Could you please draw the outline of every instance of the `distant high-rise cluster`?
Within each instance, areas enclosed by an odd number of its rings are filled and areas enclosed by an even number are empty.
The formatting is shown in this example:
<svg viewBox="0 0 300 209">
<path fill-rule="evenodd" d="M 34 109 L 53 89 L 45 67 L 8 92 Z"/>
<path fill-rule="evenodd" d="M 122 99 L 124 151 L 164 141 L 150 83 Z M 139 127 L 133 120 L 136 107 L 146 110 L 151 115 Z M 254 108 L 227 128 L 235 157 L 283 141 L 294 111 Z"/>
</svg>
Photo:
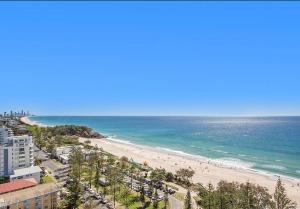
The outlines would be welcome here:
<svg viewBox="0 0 300 209">
<path fill-rule="evenodd" d="M 4 113 L 0 114 L 0 117 L 18 117 L 29 116 L 31 115 L 29 111 L 23 111 L 25 110 L 18 111 L 14 111 L 12 110 L 8 112 L 2 112 Z"/>
</svg>

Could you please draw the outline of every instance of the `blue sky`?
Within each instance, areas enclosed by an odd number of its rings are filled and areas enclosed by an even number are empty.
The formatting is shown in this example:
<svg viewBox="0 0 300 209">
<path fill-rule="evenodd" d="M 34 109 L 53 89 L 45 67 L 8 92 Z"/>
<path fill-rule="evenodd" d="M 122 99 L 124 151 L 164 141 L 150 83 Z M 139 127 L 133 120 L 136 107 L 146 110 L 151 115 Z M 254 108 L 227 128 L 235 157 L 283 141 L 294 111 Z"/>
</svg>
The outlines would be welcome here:
<svg viewBox="0 0 300 209">
<path fill-rule="evenodd" d="M 300 115 L 300 4 L 295 2 L 125 2 L 0 2 L 0 79 L 1 87 L 0 112 L 12 109 L 27 109 L 39 115 Z"/>
</svg>

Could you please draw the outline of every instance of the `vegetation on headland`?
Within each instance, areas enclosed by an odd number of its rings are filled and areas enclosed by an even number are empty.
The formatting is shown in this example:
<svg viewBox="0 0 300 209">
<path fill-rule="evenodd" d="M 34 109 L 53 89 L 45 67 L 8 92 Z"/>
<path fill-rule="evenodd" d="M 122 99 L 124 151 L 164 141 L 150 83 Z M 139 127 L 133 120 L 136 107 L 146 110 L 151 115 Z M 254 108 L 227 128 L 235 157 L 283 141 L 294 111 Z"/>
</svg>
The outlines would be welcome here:
<svg viewBox="0 0 300 209">
<path fill-rule="evenodd" d="M 189 209 L 193 207 L 195 202 L 198 207 L 205 209 L 295 209 L 297 204 L 288 198 L 284 187 L 280 179 L 278 180 L 274 194 L 270 194 L 267 188 L 247 182 L 242 184 L 233 182 L 220 181 L 216 187 L 211 184 L 204 186 L 200 183 L 194 184 L 191 180 L 194 174 L 193 170 L 189 168 L 178 169 L 175 174 L 168 172 L 163 168 L 150 169 L 150 171 L 146 170 L 147 165 L 142 166 L 130 160 L 126 157 L 118 158 L 102 150 L 102 148 L 92 147 L 87 143 L 83 146 L 93 152 L 86 160 L 80 148 L 74 147 L 69 157 L 70 168 L 69 179 L 67 187 L 68 191 L 68 195 L 61 205 L 62 208 L 78 208 L 79 206 L 85 208 L 93 208 L 92 203 L 87 200 L 82 200 L 85 185 L 86 186 L 100 192 L 107 198 L 111 200 L 116 208 L 122 206 L 126 208 L 169 208 L 168 193 L 164 192 L 164 197 L 162 201 L 157 201 L 158 197 L 157 188 L 166 189 L 167 185 L 162 186 L 162 182 L 172 182 L 186 188 L 186 195 L 178 199 L 183 201 L 184 209 Z M 45 148 L 50 152 L 55 146 L 72 145 L 76 145 L 80 144 L 78 139 L 84 129 L 66 126 L 64 128 L 28 126 L 34 137 L 36 145 L 41 148 Z M 138 192 L 134 191 L 132 187 L 133 178 L 140 183 Z M 143 183 L 147 177 L 151 180 L 146 196 L 146 191 Z M 103 180 L 110 183 L 107 185 L 103 185 Z M 196 193 L 197 195 L 192 197 L 192 193 Z M 131 181 L 124 181 L 129 178 Z"/>
<path fill-rule="evenodd" d="M 28 130 L 30 131 L 34 138 L 34 142 L 39 148 L 44 149 L 48 152 L 52 153 L 52 150 L 56 147 L 72 145 L 79 145 L 78 137 L 91 138 L 104 138 L 104 136 L 94 131 L 90 128 L 84 126 L 66 125 L 50 127 L 43 127 L 27 125 Z"/>
</svg>

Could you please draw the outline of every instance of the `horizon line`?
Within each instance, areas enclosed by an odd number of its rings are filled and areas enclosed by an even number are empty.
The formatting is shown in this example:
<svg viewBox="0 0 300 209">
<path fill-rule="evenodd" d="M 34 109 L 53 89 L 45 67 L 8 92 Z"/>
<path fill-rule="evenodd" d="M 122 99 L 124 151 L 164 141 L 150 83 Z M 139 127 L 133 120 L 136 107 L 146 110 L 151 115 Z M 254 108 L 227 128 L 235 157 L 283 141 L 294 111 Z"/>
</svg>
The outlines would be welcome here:
<svg viewBox="0 0 300 209">
<path fill-rule="evenodd" d="M 239 118 L 246 117 L 300 117 L 300 115 L 287 115 L 283 114 L 269 115 L 187 115 L 189 114 L 185 115 L 162 115 L 38 115 L 32 114 L 34 115 L 26 116 L 25 117 L 35 116 L 48 117 L 89 117 L 241 117 Z"/>
</svg>

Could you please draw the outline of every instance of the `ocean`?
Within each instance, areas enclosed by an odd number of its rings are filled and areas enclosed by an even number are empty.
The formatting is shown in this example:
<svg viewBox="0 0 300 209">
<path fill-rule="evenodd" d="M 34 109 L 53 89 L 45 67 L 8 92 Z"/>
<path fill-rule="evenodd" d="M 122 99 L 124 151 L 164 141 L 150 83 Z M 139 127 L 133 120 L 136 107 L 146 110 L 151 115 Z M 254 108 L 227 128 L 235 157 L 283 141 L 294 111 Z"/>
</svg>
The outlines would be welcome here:
<svg viewBox="0 0 300 209">
<path fill-rule="evenodd" d="M 155 116 L 151 117 L 145 116 L 33 116 L 28 119 L 46 125 L 60 125 L 65 124 L 84 125 L 90 127 L 114 140 L 121 140 L 124 142 L 150 146 L 173 151 L 178 153 L 187 154 L 209 158 L 230 166 L 239 167 L 261 171 L 274 174 L 278 174 L 300 179 L 300 117 L 183 117 Z"/>
</svg>

